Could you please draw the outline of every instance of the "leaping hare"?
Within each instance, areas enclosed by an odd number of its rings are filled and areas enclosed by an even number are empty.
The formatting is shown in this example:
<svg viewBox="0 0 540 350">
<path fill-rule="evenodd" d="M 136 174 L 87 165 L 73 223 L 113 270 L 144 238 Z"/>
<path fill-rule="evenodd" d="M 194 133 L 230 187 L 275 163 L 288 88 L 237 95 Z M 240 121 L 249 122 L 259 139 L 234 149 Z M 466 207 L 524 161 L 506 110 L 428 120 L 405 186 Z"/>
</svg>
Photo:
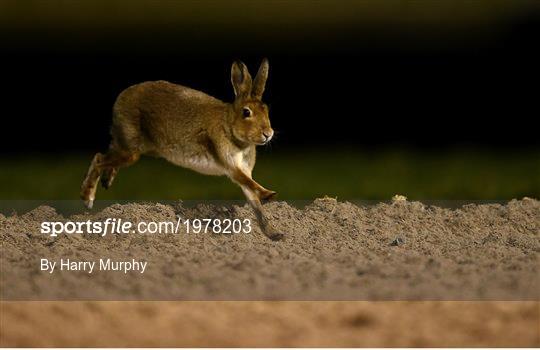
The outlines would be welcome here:
<svg viewBox="0 0 540 350">
<path fill-rule="evenodd" d="M 142 154 L 162 157 L 174 164 L 208 175 L 224 175 L 240 186 L 254 210 L 262 231 L 271 239 L 280 239 L 283 235 L 274 230 L 263 214 L 261 200 L 271 199 L 277 193 L 265 188 L 252 179 L 252 172 L 256 158 L 256 146 L 268 143 L 272 138 L 274 132 L 270 124 L 267 105 L 261 101 L 269 71 L 268 61 L 264 59 L 253 82 L 246 65 L 239 61 L 232 63 L 231 80 L 235 95 L 234 103 L 226 103 L 197 90 L 163 81 L 144 82 L 127 88 L 118 97 L 113 108 L 113 120 L 111 130 L 112 139 L 108 152 L 104 154 L 96 153 L 81 188 L 81 197 L 88 208 L 92 207 L 99 179 L 104 188 L 111 186 L 119 168 L 134 164 Z"/>
</svg>

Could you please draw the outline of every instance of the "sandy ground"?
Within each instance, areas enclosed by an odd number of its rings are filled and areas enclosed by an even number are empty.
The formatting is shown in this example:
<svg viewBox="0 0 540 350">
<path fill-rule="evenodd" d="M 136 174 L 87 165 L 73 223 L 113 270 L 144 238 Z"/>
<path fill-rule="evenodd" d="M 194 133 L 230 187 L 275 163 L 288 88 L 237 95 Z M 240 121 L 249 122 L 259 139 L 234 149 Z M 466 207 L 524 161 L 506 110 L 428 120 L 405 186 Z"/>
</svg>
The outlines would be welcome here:
<svg viewBox="0 0 540 350">
<path fill-rule="evenodd" d="M 540 202 L 531 199 L 515 200 L 505 205 L 469 205 L 456 209 L 429 207 L 420 203 L 400 202 L 364 207 L 320 198 L 302 210 L 281 202 L 267 204 L 265 208 L 276 227 L 288 235 L 283 242 L 271 242 L 258 231 L 248 234 L 108 235 L 104 238 L 85 235 L 62 235 L 54 239 L 38 232 L 43 220 L 102 220 L 110 216 L 130 220 L 176 220 L 177 215 L 188 218 L 253 218 L 248 207 L 225 208 L 209 205 L 187 208 L 181 205 L 145 204 L 114 205 L 94 214 L 79 214 L 65 219 L 50 207 L 40 207 L 22 215 L 0 216 L 0 237 L 2 241 L 2 292 L 0 338 L 2 346 L 416 346 L 540 346 L 539 332 L 538 261 L 540 250 Z M 38 271 L 39 259 L 44 256 L 51 259 L 63 257 L 88 261 L 98 257 L 147 259 L 149 266 L 146 274 L 110 272 L 87 273 L 68 271 L 48 275 Z M 98 300 L 203 300 L 199 301 L 102 301 Z M 95 301 L 45 301 L 83 299 Z M 291 301 L 259 301 L 255 300 L 295 300 Z"/>
<path fill-rule="evenodd" d="M 360 347 L 364 346 L 421 347 L 477 347 L 540 347 L 540 306 L 538 302 L 2 302 L 1 311 L 0 345 L 7 346 L 79 347 L 83 346 L 160 347 L 232 347 L 236 346 L 261 347 Z"/>
<path fill-rule="evenodd" d="M 538 300 L 540 287 L 539 269 L 540 243 L 540 201 L 529 199 L 512 201 L 507 204 L 466 205 L 458 209 L 445 209 L 414 202 L 398 202 L 365 207 L 320 198 L 301 210 L 282 202 L 270 203 L 265 208 L 275 226 L 288 235 L 284 241 L 274 243 L 257 231 L 250 234 L 148 234 L 68 235 L 62 234 L 54 238 L 40 232 L 40 222 L 53 220 L 66 221 L 52 207 L 41 206 L 23 215 L 12 215 L 2 220 L 0 234 L 2 241 L 2 296 L 8 300 L 253 300 L 494 300 Z M 203 204 L 189 209 L 179 203 L 174 205 L 152 204 L 136 204 L 114 205 L 94 214 L 72 215 L 69 220 L 104 220 L 110 217 L 133 221 L 176 221 L 177 215 L 187 218 L 252 218 L 252 212 L 247 206 L 223 207 Z M 83 271 L 57 271 L 53 274 L 38 271 L 43 256 L 53 262 L 68 258 L 74 261 L 98 261 L 106 258 L 115 261 L 149 261 L 144 275 L 138 272 L 94 271 L 91 275 Z"/>
</svg>

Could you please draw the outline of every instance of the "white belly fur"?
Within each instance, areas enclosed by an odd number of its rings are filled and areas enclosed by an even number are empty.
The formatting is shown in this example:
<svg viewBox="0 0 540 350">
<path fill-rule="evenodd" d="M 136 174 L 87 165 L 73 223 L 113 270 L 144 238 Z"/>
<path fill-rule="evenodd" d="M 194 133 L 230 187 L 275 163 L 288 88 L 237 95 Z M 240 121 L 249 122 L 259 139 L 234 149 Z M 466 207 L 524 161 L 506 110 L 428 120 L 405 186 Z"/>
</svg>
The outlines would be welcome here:
<svg viewBox="0 0 540 350">
<path fill-rule="evenodd" d="M 212 156 L 204 154 L 195 154 L 187 155 L 180 151 L 171 151 L 163 154 L 163 157 L 170 162 L 176 165 L 184 167 L 206 175 L 217 175 L 215 176 L 227 175 L 226 169 L 221 165 L 216 162 Z M 244 171 L 247 175 L 251 176 L 251 170 L 248 165 L 245 152 L 239 152 L 229 156 L 229 162 L 238 168 Z"/>
<path fill-rule="evenodd" d="M 174 153 L 165 154 L 164 157 L 166 159 L 170 162 L 176 165 L 184 167 L 206 175 L 217 175 L 215 176 L 225 175 L 225 171 L 222 166 L 216 163 L 213 158 L 203 155 L 191 156 L 187 157 L 180 153 L 172 152 Z"/>
</svg>

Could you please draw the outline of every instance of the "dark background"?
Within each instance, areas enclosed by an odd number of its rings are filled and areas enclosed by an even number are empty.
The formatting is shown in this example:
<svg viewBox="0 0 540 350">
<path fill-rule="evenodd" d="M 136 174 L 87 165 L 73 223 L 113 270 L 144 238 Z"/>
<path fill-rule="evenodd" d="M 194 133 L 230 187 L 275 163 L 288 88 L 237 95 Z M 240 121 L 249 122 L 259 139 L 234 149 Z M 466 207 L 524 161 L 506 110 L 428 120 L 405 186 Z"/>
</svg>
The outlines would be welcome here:
<svg viewBox="0 0 540 350">
<path fill-rule="evenodd" d="M 112 104 L 122 89 L 140 81 L 164 79 L 198 89 L 225 100 L 232 100 L 229 71 L 232 60 L 241 59 L 255 72 L 262 57 L 269 57 L 271 68 L 265 99 L 270 105 L 273 126 L 279 133 L 272 147 L 279 149 L 295 146 L 354 145 L 370 148 L 395 145 L 426 149 L 455 146 L 512 148 L 537 147 L 540 139 L 533 120 L 538 118 L 540 12 L 538 2 L 510 1 L 357 2 L 333 1 L 191 2 L 2 2 L 0 41 L 2 124 L 1 150 L 5 153 L 103 150 L 107 147 Z"/>
<path fill-rule="evenodd" d="M 19 200 L 79 199 L 79 189 L 94 153 L 108 149 L 112 105 L 120 91 L 142 81 L 164 79 L 198 89 L 228 102 L 233 99 L 229 68 L 234 59 L 242 59 L 254 74 L 263 56 L 270 59 L 270 75 L 264 99 L 270 105 L 272 125 L 279 132 L 270 145 L 258 148 L 254 179 L 267 188 L 277 191 L 280 200 L 310 199 L 327 195 L 341 200 L 370 199 L 379 200 L 402 194 L 413 200 L 503 200 L 526 197 L 540 198 L 540 140 L 538 136 L 540 59 L 540 0 L 441 0 L 427 1 L 381 0 L 267 0 L 135 1 L 119 0 L 72 1 L 0 0 L 0 117 L 2 122 L 0 142 L 0 199 Z M 98 189 L 97 200 L 165 200 L 242 199 L 242 192 L 225 177 L 208 177 L 151 157 L 142 157 L 139 162 L 121 171 L 110 190 Z"/>
</svg>

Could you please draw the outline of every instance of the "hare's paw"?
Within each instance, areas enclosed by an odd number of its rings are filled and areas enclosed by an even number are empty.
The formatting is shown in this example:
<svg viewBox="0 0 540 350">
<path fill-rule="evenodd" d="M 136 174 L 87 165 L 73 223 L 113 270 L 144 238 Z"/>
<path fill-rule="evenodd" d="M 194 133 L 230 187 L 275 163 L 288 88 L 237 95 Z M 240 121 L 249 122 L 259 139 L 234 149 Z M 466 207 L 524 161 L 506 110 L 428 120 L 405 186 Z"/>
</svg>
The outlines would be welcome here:
<svg viewBox="0 0 540 350">
<path fill-rule="evenodd" d="M 91 187 L 90 189 L 87 188 L 83 188 L 83 190 L 81 190 L 80 197 L 83 201 L 84 205 L 87 209 L 92 209 L 94 203 L 95 195 L 95 189 L 93 192 Z"/>
<path fill-rule="evenodd" d="M 269 238 L 274 241 L 278 241 L 283 239 L 285 236 L 283 233 L 277 230 L 271 225 L 269 224 L 263 228 L 263 233 Z"/>
<path fill-rule="evenodd" d="M 283 240 L 283 238 L 286 236 L 282 233 L 274 231 L 270 231 L 265 233 L 267 237 L 274 241 L 278 241 Z"/>
<path fill-rule="evenodd" d="M 101 184 L 103 188 L 108 189 L 112 184 L 119 169 L 115 168 L 108 168 L 103 171 L 101 177 Z"/>
<path fill-rule="evenodd" d="M 83 200 L 84 204 L 87 209 L 92 209 L 94 203 L 94 199 L 85 199 L 87 200 Z"/>
<path fill-rule="evenodd" d="M 259 198 L 260 200 L 269 201 L 274 200 L 277 194 L 277 192 L 269 190 L 264 190 L 259 193 Z"/>
</svg>

